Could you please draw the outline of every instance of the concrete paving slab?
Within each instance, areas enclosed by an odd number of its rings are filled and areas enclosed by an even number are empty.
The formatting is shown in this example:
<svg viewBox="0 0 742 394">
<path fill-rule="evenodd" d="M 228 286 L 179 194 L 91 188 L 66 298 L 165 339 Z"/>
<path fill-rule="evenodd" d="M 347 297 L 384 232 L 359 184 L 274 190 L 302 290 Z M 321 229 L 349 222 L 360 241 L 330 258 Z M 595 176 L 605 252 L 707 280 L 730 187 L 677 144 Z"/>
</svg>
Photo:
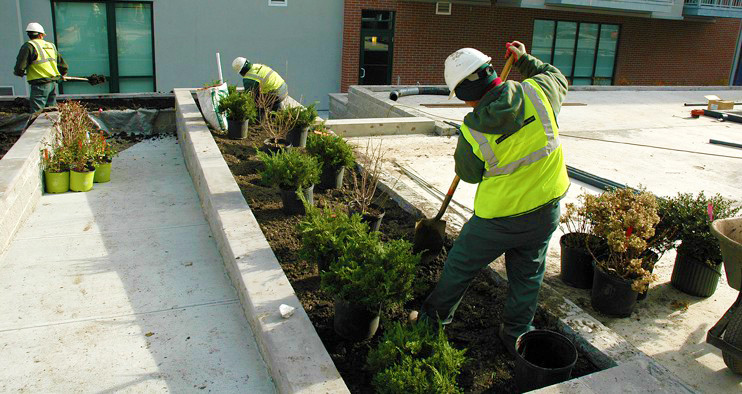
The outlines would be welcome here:
<svg viewBox="0 0 742 394">
<path fill-rule="evenodd" d="M 223 262 L 204 216 L 175 137 L 138 143 L 117 157 L 111 184 L 96 184 L 92 192 L 42 196 L 39 205 L 0 259 L 0 292 L 4 301 L 0 306 L 0 351 L 13 368 L 0 370 L 0 391 L 69 392 L 155 392 L 212 390 L 216 392 L 275 392 L 275 387 L 266 367 L 235 291 L 226 275 Z M 142 179 L 145 174 L 155 175 L 153 180 Z"/>
<path fill-rule="evenodd" d="M 673 195 L 679 192 L 696 192 L 717 193 L 739 201 L 742 195 L 742 151 L 735 149 L 707 144 L 709 137 L 742 143 L 742 124 L 717 121 L 709 118 L 688 119 L 691 107 L 684 107 L 683 102 L 698 102 L 707 93 L 739 101 L 742 97 L 741 91 L 643 92 L 569 92 L 566 102 L 585 103 L 588 106 L 564 106 L 559 119 L 567 164 L 609 179 L 632 186 L 644 185 L 657 195 Z M 701 392 L 735 392 L 742 389 L 742 379 L 725 368 L 719 350 L 705 343 L 705 333 L 736 299 L 738 293 L 728 286 L 723 275 L 716 294 L 706 300 L 686 295 L 672 288 L 669 282 L 675 255 L 671 252 L 662 257 L 655 269 L 659 279 L 650 290 L 648 299 L 640 304 L 630 319 L 613 319 L 602 316 L 590 308 L 590 291 L 568 288 L 558 279 L 560 250 L 558 242 L 562 233 L 557 231 L 552 238 L 548 255 L 546 282 L 647 354 L 651 356 Z M 458 137 L 416 136 L 371 137 L 382 144 L 386 159 L 385 168 L 393 178 L 400 177 L 400 182 L 427 197 L 430 204 L 439 205 L 441 200 L 428 193 L 395 168 L 392 160 L 415 172 L 439 190 L 446 191 L 454 174 L 453 154 Z M 472 209 L 476 186 L 461 182 L 453 198 Z M 406 105 L 446 102 L 444 96 L 410 96 L 399 99 Z M 596 189 L 574 181 L 563 203 L 576 201 L 577 196 L 586 191 L 597 194 Z M 465 108 L 425 108 L 426 111 L 461 120 L 466 112 Z M 450 227 L 458 231 L 464 220 L 455 215 L 448 215 Z M 356 145 L 365 146 L 369 138 L 352 138 Z M 670 149 L 692 150 L 699 153 L 682 152 Z M 626 145 L 625 142 L 652 146 Z"/>
</svg>

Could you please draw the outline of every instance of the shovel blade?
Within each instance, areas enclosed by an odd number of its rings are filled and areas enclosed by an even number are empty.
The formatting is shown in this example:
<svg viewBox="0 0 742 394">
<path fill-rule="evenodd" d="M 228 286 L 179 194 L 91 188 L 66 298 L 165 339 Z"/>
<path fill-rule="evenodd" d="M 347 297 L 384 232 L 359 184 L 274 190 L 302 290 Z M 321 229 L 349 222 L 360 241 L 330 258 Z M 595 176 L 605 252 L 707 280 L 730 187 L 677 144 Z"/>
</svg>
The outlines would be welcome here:
<svg viewBox="0 0 742 394">
<path fill-rule="evenodd" d="M 437 255 L 442 250 L 445 237 L 446 222 L 444 220 L 426 219 L 422 219 L 416 223 L 413 245 L 413 250 L 415 253 L 424 252 L 424 255 L 433 256 Z"/>
</svg>

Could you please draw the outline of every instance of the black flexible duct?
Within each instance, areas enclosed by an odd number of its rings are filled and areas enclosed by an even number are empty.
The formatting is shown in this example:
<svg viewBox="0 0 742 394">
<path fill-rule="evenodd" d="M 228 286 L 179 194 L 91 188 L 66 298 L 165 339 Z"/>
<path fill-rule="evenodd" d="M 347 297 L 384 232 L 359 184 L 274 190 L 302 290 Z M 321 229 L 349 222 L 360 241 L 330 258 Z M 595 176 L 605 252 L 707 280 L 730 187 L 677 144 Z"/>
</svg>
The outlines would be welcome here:
<svg viewBox="0 0 742 394">
<path fill-rule="evenodd" d="M 389 98 L 395 102 L 400 97 L 414 95 L 444 95 L 448 96 L 450 94 L 450 90 L 445 87 L 413 87 L 409 88 L 403 88 L 390 92 Z"/>
</svg>

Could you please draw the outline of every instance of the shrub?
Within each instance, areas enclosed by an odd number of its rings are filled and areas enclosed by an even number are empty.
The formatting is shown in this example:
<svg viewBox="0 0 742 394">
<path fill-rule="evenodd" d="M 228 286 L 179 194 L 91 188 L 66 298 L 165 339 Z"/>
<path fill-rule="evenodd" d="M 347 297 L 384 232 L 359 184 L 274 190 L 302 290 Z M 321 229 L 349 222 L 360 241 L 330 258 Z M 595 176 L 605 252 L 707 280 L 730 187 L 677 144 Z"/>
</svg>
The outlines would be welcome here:
<svg viewBox="0 0 742 394">
<path fill-rule="evenodd" d="M 373 202 L 378 183 L 381 175 L 383 154 L 380 143 L 377 147 L 373 147 L 369 140 L 365 150 L 365 154 L 360 157 L 363 168 L 360 173 L 352 172 L 351 198 L 350 205 L 352 209 L 362 214 L 369 213 L 369 208 Z"/>
<path fill-rule="evenodd" d="M 110 163 L 114 157 L 119 153 L 117 151 L 106 139 L 103 131 L 101 131 L 97 134 L 91 134 L 90 137 L 93 153 L 93 160 L 95 164 Z"/>
<path fill-rule="evenodd" d="M 314 103 L 306 107 L 302 106 L 288 106 L 275 113 L 275 116 L 283 118 L 290 119 L 291 121 L 292 128 L 304 128 L 313 124 L 318 116 Z"/>
<path fill-rule="evenodd" d="M 661 225 L 673 230 L 675 235 L 674 239 L 682 241 L 678 250 L 696 257 L 713 266 L 721 263 L 722 259 L 718 241 L 710 232 L 710 223 L 715 219 L 720 219 L 734 216 L 741 209 L 733 207 L 734 201 L 725 198 L 719 194 L 707 197 L 703 191 L 695 196 L 689 193 L 680 193 L 674 197 L 666 199 L 662 205 L 663 220 Z"/>
<path fill-rule="evenodd" d="M 51 173 L 57 173 L 69 171 L 69 164 L 70 160 L 69 155 L 69 150 L 59 144 L 52 148 L 43 148 L 41 151 L 42 154 L 41 163 L 43 170 Z"/>
<path fill-rule="evenodd" d="M 636 192 L 630 189 L 615 189 L 598 196 L 590 195 L 585 195 L 585 206 L 586 212 L 593 225 L 593 232 L 607 241 L 608 252 L 597 258 L 597 265 L 610 274 L 631 281 L 634 290 L 641 291 L 654 280 L 654 276 L 643 266 L 643 260 L 649 247 L 647 240 L 651 239 L 655 234 L 655 227 L 659 221 L 657 201 L 654 195 L 643 190 Z"/>
<path fill-rule="evenodd" d="M 330 266 L 329 271 L 321 273 L 321 285 L 323 290 L 335 295 L 340 299 L 363 306 L 370 310 L 383 309 L 403 303 L 412 297 L 414 275 L 420 260 L 420 254 L 412 254 L 412 244 L 403 240 L 394 240 L 383 244 L 380 240 L 378 232 L 355 234 L 349 238 L 343 254 L 334 262 Z"/>
<path fill-rule="evenodd" d="M 289 149 L 269 154 L 262 152 L 257 153 L 258 157 L 263 163 L 265 168 L 261 173 L 262 181 L 266 184 L 278 185 L 282 189 L 287 190 L 291 189 L 298 190 L 308 187 L 318 182 L 320 170 L 317 160 L 313 157 L 297 149 Z"/>
<path fill-rule="evenodd" d="M 217 111 L 220 113 L 224 113 L 229 120 L 241 122 L 247 121 L 254 122 L 257 118 L 257 109 L 253 98 L 251 94 L 244 92 L 239 92 L 235 91 L 228 94 L 228 95 L 220 99 Z"/>
<path fill-rule="evenodd" d="M 457 393 L 461 391 L 457 385 L 456 380 L 466 359 L 464 355 L 465 351 L 453 348 L 448 341 L 441 325 L 436 329 L 428 324 L 403 325 L 397 322 L 387 330 L 377 347 L 369 352 L 367 359 L 367 368 L 375 373 L 372 382 L 378 393 Z"/>
<path fill-rule="evenodd" d="M 321 270 L 326 270 L 331 264 L 335 263 L 340 256 L 344 255 L 351 240 L 369 232 L 368 224 L 361 222 L 360 215 L 349 216 L 344 212 L 337 209 L 333 210 L 328 208 L 322 210 L 306 205 L 307 214 L 298 225 L 302 245 L 299 254 L 301 258 L 317 264 Z"/>
<path fill-rule="evenodd" d="M 564 238 L 564 242 L 568 247 L 577 248 L 586 248 L 594 250 L 598 249 L 602 243 L 601 239 L 593 234 L 593 225 L 588 216 L 585 201 L 589 193 L 586 192 L 578 196 L 578 203 L 566 203 L 564 212 L 560 217 L 559 226 L 564 234 L 586 234 L 586 236 L 572 236 Z"/>
<path fill-rule="evenodd" d="M 325 133 L 310 133 L 308 136 L 306 150 L 312 155 L 318 158 L 324 168 L 332 168 L 334 169 L 343 167 L 350 168 L 355 162 L 351 146 L 341 137 Z"/>
</svg>

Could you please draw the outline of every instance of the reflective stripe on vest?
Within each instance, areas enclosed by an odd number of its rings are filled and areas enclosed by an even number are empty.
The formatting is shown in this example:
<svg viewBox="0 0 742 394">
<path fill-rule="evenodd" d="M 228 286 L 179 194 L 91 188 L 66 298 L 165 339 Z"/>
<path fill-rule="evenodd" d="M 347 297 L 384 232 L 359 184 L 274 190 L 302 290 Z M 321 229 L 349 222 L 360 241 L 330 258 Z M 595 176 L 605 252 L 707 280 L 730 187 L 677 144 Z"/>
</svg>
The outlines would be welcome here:
<svg viewBox="0 0 742 394">
<path fill-rule="evenodd" d="M 261 93 L 270 93 L 276 95 L 281 100 L 285 99 L 288 94 L 288 89 L 283 79 L 273 70 L 268 66 L 256 64 L 244 75 L 244 78 L 256 81 L 259 83 Z"/>
<path fill-rule="evenodd" d="M 499 162 L 488 140 L 484 134 L 476 130 L 469 128 L 469 131 L 478 144 L 483 157 L 487 163 L 489 168 L 484 175 L 486 177 L 501 175 L 511 174 L 524 165 L 533 163 L 547 156 L 558 148 L 560 143 L 558 137 L 555 137 L 554 132 L 547 109 L 533 86 L 528 83 L 523 83 L 522 85 L 526 94 L 534 106 L 537 113 L 540 119 L 545 133 L 547 137 L 547 145 L 540 149 L 531 153 L 526 156 L 513 161 L 503 166 L 499 166 Z"/>
<path fill-rule="evenodd" d="M 54 44 L 38 39 L 28 41 L 35 50 L 37 57 L 27 68 L 27 80 L 30 81 L 43 78 L 48 78 L 52 79 L 60 76 L 57 66 L 57 51 Z"/>
</svg>

